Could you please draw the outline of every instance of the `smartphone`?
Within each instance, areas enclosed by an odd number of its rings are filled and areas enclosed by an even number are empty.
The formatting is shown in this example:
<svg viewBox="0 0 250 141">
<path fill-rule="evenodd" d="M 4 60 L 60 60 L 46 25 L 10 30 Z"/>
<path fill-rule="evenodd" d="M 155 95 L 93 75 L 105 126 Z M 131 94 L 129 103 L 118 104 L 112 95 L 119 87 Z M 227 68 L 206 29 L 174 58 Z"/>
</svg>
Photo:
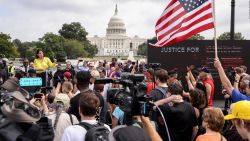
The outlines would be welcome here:
<svg viewBox="0 0 250 141">
<path fill-rule="evenodd" d="M 39 99 L 41 99 L 43 95 L 42 93 L 38 93 L 34 95 L 34 98 Z"/>
</svg>

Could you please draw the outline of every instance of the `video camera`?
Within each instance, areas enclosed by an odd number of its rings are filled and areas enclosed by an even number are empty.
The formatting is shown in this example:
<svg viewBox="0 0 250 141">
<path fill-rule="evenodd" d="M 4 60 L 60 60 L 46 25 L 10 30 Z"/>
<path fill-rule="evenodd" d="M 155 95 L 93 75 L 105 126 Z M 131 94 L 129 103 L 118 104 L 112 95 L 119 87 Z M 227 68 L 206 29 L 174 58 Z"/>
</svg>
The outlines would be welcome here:
<svg viewBox="0 0 250 141">
<path fill-rule="evenodd" d="M 118 105 L 122 111 L 123 111 L 128 115 L 132 117 L 132 116 L 139 115 L 149 116 L 151 98 L 146 95 L 147 91 L 147 87 L 144 83 L 145 76 L 143 74 L 139 74 L 121 73 L 121 78 L 113 79 L 97 79 L 94 84 L 104 84 L 109 83 L 120 84 L 124 87 L 120 89 L 116 88 L 109 89 L 107 92 L 107 102 L 111 103 L 112 104 Z"/>
</svg>

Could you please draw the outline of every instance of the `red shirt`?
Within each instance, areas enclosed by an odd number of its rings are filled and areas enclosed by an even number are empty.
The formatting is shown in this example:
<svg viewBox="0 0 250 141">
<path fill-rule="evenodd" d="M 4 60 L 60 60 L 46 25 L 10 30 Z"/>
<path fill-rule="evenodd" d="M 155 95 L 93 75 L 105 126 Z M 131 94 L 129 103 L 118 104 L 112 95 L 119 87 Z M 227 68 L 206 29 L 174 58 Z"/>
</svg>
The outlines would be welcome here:
<svg viewBox="0 0 250 141">
<path fill-rule="evenodd" d="M 214 87 L 214 83 L 212 79 L 207 79 L 209 80 L 204 80 L 202 81 L 204 85 L 207 84 L 209 84 L 211 87 L 210 99 L 208 99 L 208 106 L 212 106 L 213 105 L 213 101 Z"/>
<path fill-rule="evenodd" d="M 155 88 L 154 84 L 155 85 L 153 82 L 148 82 L 147 89 L 147 95 L 151 95 L 150 94 L 153 88 Z"/>
</svg>

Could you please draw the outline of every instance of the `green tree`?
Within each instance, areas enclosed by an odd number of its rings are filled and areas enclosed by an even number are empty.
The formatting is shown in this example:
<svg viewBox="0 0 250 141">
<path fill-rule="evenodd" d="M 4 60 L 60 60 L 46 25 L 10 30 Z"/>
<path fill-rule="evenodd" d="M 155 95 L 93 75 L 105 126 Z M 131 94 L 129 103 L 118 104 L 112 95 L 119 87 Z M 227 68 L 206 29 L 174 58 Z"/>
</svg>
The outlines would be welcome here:
<svg viewBox="0 0 250 141">
<path fill-rule="evenodd" d="M 96 45 L 92 45 L 88 39 L 87 41 L 87 37 L 86 37 L 88 33 L 86 32 L 84 27 L 78 22 L 73 22 L 69 24 L 63 24 L 62 29 L 59 30 L 59 34 L 66 39 L 72 40 L 76 40 L 80 42 L 84 48 L 83 48 L 85 53 L 87 53 L 86 57 L 91 57 L 91 58 L 95 56 L 95 55 L 98 51 Z M 69 57 L 74 57 L 70 55 L 71 56 L 66 55 Z"/>
<path fill-rule="evenodd" d="M 220 40 L 230 40 L 230 32 L 224 32 L 224 33 L 220 35 L 217 39 Z M 240 32 L 238 32 L 234 34 L 234 40 L 245 40 L 245 39 Z"/>
<path fill-rule="evenodd" d="M 88 57 L 92 58 L 96 55 L 94 54 L 97 54 L 98 50 L 96 45 L 89 44 L 91 43 L 87 40 L 88 41 L 84 41 L 83 43 L 84 47 L 84 50 L 88 53 L 87 56 Z"/>
<path fill-rule="evenodd" d="M 1 57 L 7 57 L 5 58 L 13 57 L 13 58 L 18 56 L 18 52 L 17 49 L 11 41 L 11 37 L 8 35 L 1 32 L 0 35 L 0 43 Z"/>
<path fill-rule="evenodd" d="M 206 37 L 199 35 L 201 34 L 196 34 L 187 39 L 188 40 L 204 40 L 205 38 Z"/>
<path fill-rule="evenodd" d="M 63 45 L 64 49 L 66 53 L 67 58 L 74 59 L 78 58 L 79 57 L 88 57 L 88 53 L 84 50 L 84 46 L 80 41 L 74 40 L 65 40 L 64 44 Z"/>
<path fill-rule="evenodd" d="M 86 37 L 88 33 L 85 30 L 79 22 L 73 22 L 69 24 L 64 23 L 66 24 L 63 24 L 62 29 L 59 30 L 59 34 L 66 39 L 71 39 L 81 41 L 86 41 L 87 39 Z"/>
<path fill-rule="evenodd" d="M 137 54 L 143 56 L 147 56 L 148 51 L 148 47 L 147 43 L 143 43 L 138 46 L 138 50 Z"/>
<path fill-rule="evenodd" d="M 13 43 L 17 49 L 17 50 L 19 53 L 19 57 L 23 58 L 27 58 L 27 56 L 28 58 L 27 53 L 29 49 L 28 43 L 26 42 L 27 43 L 22 43 L 19 39 L 15 39 L 14 38 Z"/>
<path fill-rule="evenodd" d="M 37 44 L 39 47 L 43 49 L 46 54 L 46 56 L 51 58 L 55 58 L 59 61 L 65 61 L 66 53 L 63 47 L 64 38 L 61 36 L 57 35 L 53 33 L 46 33 L 43 37 L 39 39 L 39 42 L 41 42 Z"/>
</svg>

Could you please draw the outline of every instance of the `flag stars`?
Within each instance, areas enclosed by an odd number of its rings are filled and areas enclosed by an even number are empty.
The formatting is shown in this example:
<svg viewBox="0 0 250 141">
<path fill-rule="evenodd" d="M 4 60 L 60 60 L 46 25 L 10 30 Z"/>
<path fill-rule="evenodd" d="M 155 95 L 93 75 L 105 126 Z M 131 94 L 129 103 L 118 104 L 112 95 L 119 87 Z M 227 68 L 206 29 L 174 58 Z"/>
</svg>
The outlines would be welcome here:
<svg viewBox="0 0 250 141">
<path fill-rule="evenodd" d="M 209 0 L 178 0 L 185 10 L 185 11 L 189 12 L 193 10 L 194 9 L 195 9 L 200 6 L 204 3 L 208 1 Z"/>
</svg>

